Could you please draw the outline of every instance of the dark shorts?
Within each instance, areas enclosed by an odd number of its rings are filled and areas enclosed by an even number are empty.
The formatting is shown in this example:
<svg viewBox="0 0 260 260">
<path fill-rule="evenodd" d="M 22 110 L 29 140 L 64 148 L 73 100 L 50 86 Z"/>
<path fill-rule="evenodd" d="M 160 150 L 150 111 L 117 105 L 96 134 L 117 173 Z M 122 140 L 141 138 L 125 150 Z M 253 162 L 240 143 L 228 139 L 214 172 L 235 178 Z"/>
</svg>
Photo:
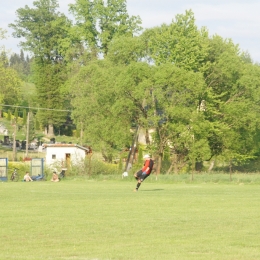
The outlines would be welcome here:
<svg viewBox="0 0 260 260">
<path fill-rule="evenodd" d="M 136 173 L 137 177 L 136 179 L 141 179 L 139 180 L 143 181 L 151 174 L 142 175 L 142 170 L 141 170 Z"/>
</svg>

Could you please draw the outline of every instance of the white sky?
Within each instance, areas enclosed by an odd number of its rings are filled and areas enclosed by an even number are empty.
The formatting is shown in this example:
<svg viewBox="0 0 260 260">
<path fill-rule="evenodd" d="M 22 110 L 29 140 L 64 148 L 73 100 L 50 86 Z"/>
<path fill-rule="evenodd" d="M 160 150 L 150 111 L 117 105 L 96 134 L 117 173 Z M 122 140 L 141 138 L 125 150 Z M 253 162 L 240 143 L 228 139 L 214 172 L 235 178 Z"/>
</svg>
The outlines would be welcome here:
<svg viewBox="0 0 260 260">
<path fill-rule="evenodd" d="M 139 15 L 142 20 L 144 28 L 159 26 L 163 23 L 170 24 L 177 14 L 184 14 L 186 10 L 190 9 L 195 13 L 196 24 L 199 28 L 203 26 L 207 27 L 210 35 L 218 34 L 224 38 L 231 38 L 235 44 L 239 44 L 241 51 L 248 51 L 254 62 L 260 63 L 260 17 L 259 13 L 260 7 L 260 0 L 254 0 L 181 0 L 127 0 L 127 8 L 130 15 Z M 19 8 L 26 6 L 32 7 L 33 0 L 0 0 L 0 28 L 8 30 L 9 38 L 0 42 L 0 45 L 5 45 L 6 49 L 19 53 L 20 51 L 18 47 L 19 40 L 11 37 L 11 28 L 8 28 L 8 24 L 13 22 L 16 18 L 15 11 Z M 59 0 L 60 8 L 61 12 L 67 13 L 69 3 L 74 3 L 74 0 Z"/>
</svg>

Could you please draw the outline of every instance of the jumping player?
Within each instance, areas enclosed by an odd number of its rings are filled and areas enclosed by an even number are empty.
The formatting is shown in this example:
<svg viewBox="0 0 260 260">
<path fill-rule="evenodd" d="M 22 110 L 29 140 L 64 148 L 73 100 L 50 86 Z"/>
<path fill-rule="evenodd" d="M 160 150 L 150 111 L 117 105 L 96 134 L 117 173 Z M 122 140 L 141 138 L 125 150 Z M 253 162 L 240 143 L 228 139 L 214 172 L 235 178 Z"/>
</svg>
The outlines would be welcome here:
<svg viewBox="0 0 260 260">
<path fill-rule="evenodd" d="M 134 174 L 135 179 L 138 181 L 137 184 L 137 185 L 134 191 L 137 192 L 141 184 L 150 174 L 153 168 L 154 163 L 152 159 L 151 160 L 150 155 L 146 154 L 143 158 L 145 159 L 145 161 L 144 165 L 141 170 Z"/>
</svg>

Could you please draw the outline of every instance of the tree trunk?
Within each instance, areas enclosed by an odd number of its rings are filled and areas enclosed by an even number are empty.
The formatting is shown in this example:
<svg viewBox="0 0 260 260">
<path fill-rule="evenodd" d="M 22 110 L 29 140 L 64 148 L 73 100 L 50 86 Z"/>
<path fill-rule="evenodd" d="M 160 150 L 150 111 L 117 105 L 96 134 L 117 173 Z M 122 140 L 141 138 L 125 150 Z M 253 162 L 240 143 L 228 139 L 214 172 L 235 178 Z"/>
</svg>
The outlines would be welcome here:
<svg viewBox="0 0 260 260">
<path fill-rule="evenodd" d="M 49 124 L 48 127 L 48 136 L 50 137 L 54 136 L 54 129 L 53 124 Z"/>
<path fill-rule="evenodd" d="M 80 144 L 82 147 L 83 143 L 83 133 L 84 135 L 83 127 L 83 123 L 81 122 L 80 136 Z"/>
<path fill-rule="evenodd" d="M 132 143 L 128 156 L 125 166 L 125 172 L 127 172 L 129 168 L 129 167 L 131 163 L 131 167 L 132 165 L 134 156 L 136 155 L 134 154 L 136 149 L 137 144 L 139 135 L 139 126 L 137 126 L 134 137 L 132 141 Z"/>
<path fill-rule="evenodd" d="M 149 133 L 148 129 L 145 130 L 145 137 L 147 146 L 148 145 L 150 144 L 150 140 Z"/>
<path fill-rule="evenodd" d="M 178 173 L 178 154 L 174 154 L 174 173 Z"/>
<path fill-rule="evenodd" d="M 194 173 L 196 166 L 196 162 L 192 162 L 192 177 L 191 179 L 193 182 L 194 178 Z"/>
<path fill-rule="evenodd" d="M 89 153 L 87 156 L 88 162 L 88 173 L 87 173 L 90 177 L 92 173 L 92 160 L 91 159 L 93 154 L 91 153 L 93 152 Z"/>
<path fill-rule="evenodd" d="M 156 174 L 156 175 L 160 174 L 161 167 L 162 161 L 162 155 L 163 154 L 159 153 L 157 161 Z"/>
<path fill-rule="evenodd" d="M 230 181 L 232 181 L 232 161 L 231 159 L 229 164 L 230 176 Z"/>
<path fill-rule="evenodd" d="M 173 166 L 176 166 L 174 165 L 175 163 L 173 159 L 169 168 L 166 173 L 168 175 L 172 170 Z"/>
<path fill-rule="evenodd" d="M 174 167 L 174 173 L 178 173 L 178 154 L 175 154 L 174 152 L 173 157 L 173 158 L 170 166 L 166 173 L 168 175 L 172 170 Z"/>
<path fill-rule="evenodd" d="M 209 172 L 212 170 L 215 164 L 215 159 L 211 161 L 210 164 L 209 168 L 208 169 Z"/>
<path fill-rule="evenodd" d="M 172 172 L 173 165 L 175 169 L 175 160 L 172 160 L 170 167 L 167 171 L 166 173 L 167 175 L 170 174 L 171 170 Z"/>
</svg>

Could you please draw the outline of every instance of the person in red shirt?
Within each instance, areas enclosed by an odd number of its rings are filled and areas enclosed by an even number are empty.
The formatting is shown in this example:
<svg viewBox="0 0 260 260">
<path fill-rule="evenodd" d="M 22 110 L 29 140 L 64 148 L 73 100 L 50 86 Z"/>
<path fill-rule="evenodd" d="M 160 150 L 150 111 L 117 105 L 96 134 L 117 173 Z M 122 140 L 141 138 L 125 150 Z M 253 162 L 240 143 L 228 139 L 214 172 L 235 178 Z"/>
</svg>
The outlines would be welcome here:
<svg viewBox="0 0 260 260">
<path fill-rule="evenodd" d="M 141 170 L 134 174 L 134 178 L 135 177 L 137 181 L 137 185 L 134 191 L 138 191 L 139 188 L 141 184 L 150 174 L 153 168 L 154 163 L 150 156 L 151 155 L 146 154 L 144 157 L 145 161 L 144 165 Z"/>
</svg>

